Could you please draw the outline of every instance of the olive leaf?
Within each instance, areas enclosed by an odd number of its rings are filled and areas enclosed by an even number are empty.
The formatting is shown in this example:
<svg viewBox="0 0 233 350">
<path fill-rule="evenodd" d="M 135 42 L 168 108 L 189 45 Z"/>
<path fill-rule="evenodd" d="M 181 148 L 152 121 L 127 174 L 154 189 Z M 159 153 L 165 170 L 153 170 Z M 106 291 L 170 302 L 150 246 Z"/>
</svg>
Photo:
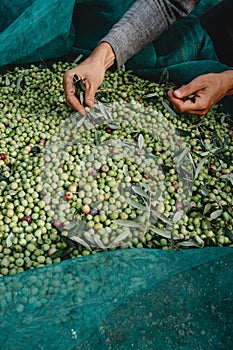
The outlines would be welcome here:
<svg viewBox="0 0 233 350">
<path fill-rule="evenodd" d="M 15 237 L 13 233 L 10 233 L 7 238 L 6 241 L 6 246 L 9 247 L 12 245 L 12 242 L 14 238 Z"/>
<path fill-rule="evenodd" d="M 8 77 L 9 76 L 6 76 L 5 85 L 8 86 L 10 85 L 10 81 Z"/>
<path fill-rule="evenodd" d="M 151 93 L 147 94 L 142 97 L 144 99 L 155 97 L 159 97 L 159 95 L 156 91 L 155 93 Z"/>
<path fill-rule="evenodd" d="M 113 118 L 108 109 L 109 108 L 105 108 L 105 111 L 108 116 L 109 119 L 112 120 L 113 120 Z"/>
<path fill-rule="evenodd" d="M 193 134 L 189 131 L 178 128 L 175 128 L 176 131 L 178 135 L 183 136 L 187 136 L 191 137 L 191 134 Z"/>
<path fill-rule="evenodd" d="M 75 221 L 73 221 L 63 227 L 64 230 L 68 230 L 68 231 L 73 229 L 73 228 L 77 226 L 77 222 Z"/>
<path fill-rule="evenodd" d="M 84 122 L 86 118 L 85 115 L 84 117 L 80 119 L 76 125 L 77 128 L 79 128 Z"/>
<path fill-rule="evenodd" d="M 96 108 L 92 108 L 94 109 L 90 109 L 88 113 L 88 116 L 93 119 L 98 119 L 102 117 L 102 115 L 96 111 Z"/>
<path fill-rule="evenodd" d="M 225 151 L 226 150 L 222 147 L 219 148 L 210 150 L 212 151 L 210 152 L 213 154 L 219 154 Z"/>
<path fill-rule="evenodd" d="M 183 97 L 183 99 L 181 100 L 185 101 L 189 100 L 194 103 L 195 103 L 196 99 L 196 98 L 195 94 L 190 94 L 190 95 Z"/>
<path fill-rule="evenodd" d="M 92 130 L 90 129 L 94 128 L 94 126 L 86 117 L 84 120 L 84 125 L 87 130 Z"/>
<path fill-rule="evenodd" d="M 232 243 L 233 241 L 233 233 L 227 228 L 225 228 L 225 235 L 229 238 Z"/>
<path fill-rule="evenodd" d="M 121 128 L 122 127 L 112 124 L 108 124 L 108 126 L 112 129 L 116 130 Z"/>
<path fill-rule="evenodd" d="M 142 134 L 139 134 L 138 141 L 138 146 L 140 150 L 142 150 L 144 143 L 144 138 Z"/>
<path fill-rule="evenodd" d="M 189 241 L 185 241 L 178 243 L 181 245 L 179 246 L 188 247 L 196 247 L 200 248 L 200 245 L 195 242 L 196 241 L 190 240 Z"/>
<path fill-rule="evenodd" d="M 83 105 L 84 101 L 84 94 L 82 90 L 79 94 L 79 99 L 81 104 Z"/>
<path fill-rule="evenodd" d="M 225 149 L 229 141 L 229 136 L 226 136 L 223 143 L 223 148 Z"/>
<path fill-rule="evenodd" d="M 207 211 L 208 213 L 211 208 L 211 204 L 209 203 L 207 203 L 204 208 L 203 213 L 203 215 L 206 215 L 207 213 Z"/>
<path fill-rule="evenodd" d="M 185 180 L 191 184 L 193 181 L 193 173 L 191 171 L 187 170 L 187 168 L 182 165 L 179 165 L 178 168 L 179 174 L 182 179 Z"/>
<path fill-rule="evenodd" d="M 80 86 L 83 92 L 84 90 L 85 92 L 86 87 L 84 83 L 84 82 L 86 79 L 85 77 L 84 79 L 80 79 L 79 82 Z"/>
<path fill-rule="evenodd" d="M 167 68 L 165 68 L 161 74 L 159 79 L 158 84 L 161 85 L 163 81 L 166 85 L 168 83 L 169 77 L 169 72 Z"/>
<path fill-rule="evenodd" d="M 125 176 L 129 176 L 128 167 L 125 163 L 123 166 L 123 173 Z"/>
<path fill-rule="evenodd" d="M 207 158 L 206 157 L 202 159 L 201 159 L 199 163 L 197 165 L 194 177 L 195 180 L 197 178 L 200 172 L 203 167 L 205 162 L 206 162 Z"/>
<path fill-rule="evenodd" d="M 77 247 L 77 244 L 73 241 L 74 240 L 70 238 L 61 234 L 60 236 L 61 238 L 67 245 L 72 247 L 75 248 Z"/>
<path fill-rule="evenodd" d="M 209 192 L 205 185 L 203 183 L 200 185 L 200 189 L 202 193 L 204 196 L 208 196 L 209 194 Z"/>
<path fill-rule="evenodd" d="M 162 105 L 163 105 L 168 112 L 173 116 L 177 116 L 177 115 L 173 109 L 171 108 L 170 107 L 164 100 L 161 100 Z"/>
<path fill-rule="evenodd" d="M 103 243 L 99 237 L 95 236 L 93 238 L 94 243 L 100 248 L 102 249 L 106 249 L 107 248 Z"/>
<path fill-rule="evenodd" d="M 95 129 L 94 142 L 96 146 L 100 145 L 101 138 L 100 137 L 100 133 L 96 130 Z"/>
<path fill-rule="evenodd" d="M 88 235 L 88 237 L 85 237 L 86 241 L 84 241 L 84 242 L 88 243 L 87 244 L 89 243 L 86 242 L 87 241 L 92 244 L 91 245 L 90 248 L 92 246 L 96 246 L 96 244 L 94 240 L 94 236 L 92 235 Z M 79 236 L 78 238 L 80 238 Z"/>
<path fill-rule="evenodd" d="M 156 220 L 159 219 L 170 226 L 173 226 L 173 221 L 172 221 L 164 215 L 161 213 L 155 210 L 151 210 L 151 214 L 153 218 L 154 217 Z"/>
<path fill-rule="evenodd" d="M 183 160 L 186 155 L 187 155 L 188 151 L 185 147 L 179 155 L 177 161 L 178 164 L 182 163 Z"/>
<path fill-rule="evenodd" d="M 105 98 L 106 97 L 101 96 L 100 99 L 101 102 L 108 103 L 110 101 Z"/>
<path fill-rule="evenodd" d="M 232 186 L 233 184 L 233 174 L 224 174 L 226 175 L 222 175 L 221 178 L 226 179 L 226 180 L 231 182 Z"/>
<path fill-rule="evenodd" d="M 77 231 L 78 233 L 79 238 L 83 233 L 86 226 L 86 224 L 85 220 L 81 219 L 77 219 L 79 220 L 76 220 L 76 225 L 71 229 L 69 233 L 69 237 L 72 238 L 77 235 Z"/>
<path fill-rule="evenodd" d="M 221 120 L 221 124 L 223 124 L 225 122 L 226 116 L 224 113 L 221 117 L 220 122 Z"/>
<path fill-rule="evenodd" d="M 62 256 L 64 251 L 64 249 L 59 249 L 57 250 L 53 253 L 52 253 L 50 257 L 53 259 L 55 259 Z"/>
<path fill-rule="evenodd" d="M 20 75 L 17 81 L 16 86 L 16 93 L 19 93 L 20 87 L 21 89 L 21 84 L 23 80 L 23 75 Z"/>
<path fill-rule="evenodd" d="M 182 210 L 180 210 L 176 212 L 173 217 L 173 222 L 175 223 L 179 222 L 184 214 L 184 211 Z"/>
<path fill-rule="evenodd" d="M 109 120 L 109 117 L 102 103 L 98 102 L 97 105 L 102 114 L 102 116 L 105 118 L 103 119 Z"/>
<path fill-rule="evenodd" d="M 162 201 L 163 199 L 162 195 L 162 191 L 158 190 L 155 192 L 153 192 L 153 197 L 152 197 L 154 202 L 157 202 L 158 204 L 158 201 Z"/>
<path fill-rule="evenodd" d="M 124 240 L 125 239 L 130 235 L 130 231 L 128 230 L 127 230 L 123 232 L 118 236 L 114 239 L 114 241 L 109 244 L 109 247 L 113 247 L 117 244 Z"/>
<path fill-rule="evenodd" d="M 204 242 L 201 238 L 200 236 L 196 235 L 195 238 L 198 244 L 201 245 L 202 248 L 204 246 Z"/>
<path fill-rule="evenodd" d="M 170 239 L 173 238 L 174 240 L 178 240 L 179 238 L 178 236 L 174 235 L 173 235 L 171 230 L 168 230 L 152 227 L 150 225 L 149 230 L 151 231 L 162 237 Z"/>
<path fill-rule="evenodd" d="M 145 189 L 146 191 L 151 192 L 151 188 L 149 184 L 143 183 L 140 184 L 140 185 L 142 189 Z"/>
<path fill-rule="evenodd" d="M 71 113 L 70 116 L 70 117 L 72 124 L 76 124 L 77 122 L 78 117 L 80 117 L 80 114 L 77 112 L 73 112 L 75 113 Z"/>
<path fill-rule="evenodd" d="M 73 81 L 73 82 L 75 86 L 77 96 L 81 91 L 79 90 L 83 90 L 81 85 L 80 83 L 82 79 L 79 78 L 77 74 L 74 74 Z"/>
<path fill-rule="evenodd" d="M 208 156 L 210 153 L 210 151 L 204 151 L 206 152 L 202 152 L 201 155 L 203 157 Z"/>
<path fill-rule="evenodd" d="M 196 171 L 196 167 L 192 156 L 190 152 L 188 152 L 188 157 L 190 161 L 193 171 L 194 173 Z"/>
<path fill-rule="evenodd" d="M 115 219 L 117 220 L 112 220 L 112 222 L 118 225 L 127 227 L 136 228 L 141 228 L 142 226 L 141 224 L 131 220 Z"/>
<path fill-rule="evenodd" d="M 73 62 L 77 64 L 82 58 L 83 56 L 83 54 L 79 54 L 74 60 Z"/>
<path fill-rule="evenodd" d="M 143 211 L 147 209 L 145 206 L 135 201 L 128 198 L 125 199 L 128 204 L 137 209 L 142 210 L 143 210 Z"/>
<path fill-rule="evenodd" d="M 224 210 L 220 209 L 218 210 L 217 210 L 211 213 L 210 218 L 213 220 L 219 217 L 219 215 L 220 217 L 223 212 L 223 211 Z"/>
<path fill-rule="evenodd" d="M 67 259 L 68 258 L 70 253 L 74 250 L 74 247 L 68 246 L 70 247 L 68 247 L 62 251 L 61 258 L 63 259 Z"/>
<path fill-rule="evenodd" d="M 0 181 L 6 181 L 4 182 L 9 183 L 9 179 L 1 174 L 0 175 Z"/>
<path fill-rule="evenodd" d="M 137 194 L 146 198 L 149 198 L 147 193 L 140 187 L 138 186 L 134 186 L 133 184 L 132 189 L 132 190 Z"/>
</svg>

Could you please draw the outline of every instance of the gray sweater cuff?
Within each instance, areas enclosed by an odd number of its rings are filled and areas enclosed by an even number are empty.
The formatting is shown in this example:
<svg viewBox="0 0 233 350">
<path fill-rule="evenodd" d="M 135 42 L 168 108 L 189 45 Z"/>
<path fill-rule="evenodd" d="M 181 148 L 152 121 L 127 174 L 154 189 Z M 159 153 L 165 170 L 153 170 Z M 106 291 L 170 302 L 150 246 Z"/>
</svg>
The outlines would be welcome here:
<svg viewBox="0 0 233 350">
<path fill-rule="evenodd" d="M 144 47 L 156 39 L 159 35 L 170 27 L 174 22 L 176 20 L 186 16 L 192 11 L 199 1 L 200 0 L 137 0 L 125 14 L 112 28 L 109 32 L 100 42 L 106 42 L 110 44 L 115 54 L 117 68 L 119 68 L 129 59 Z"/>
</svg>

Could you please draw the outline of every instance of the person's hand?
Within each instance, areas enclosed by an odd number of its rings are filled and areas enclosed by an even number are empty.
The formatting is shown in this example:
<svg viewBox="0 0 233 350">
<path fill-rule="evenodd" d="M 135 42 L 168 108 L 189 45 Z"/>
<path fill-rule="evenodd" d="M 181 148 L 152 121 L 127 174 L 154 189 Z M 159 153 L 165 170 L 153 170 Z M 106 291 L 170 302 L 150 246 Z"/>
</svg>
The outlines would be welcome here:
<svg viewBox="0 0 233 350">
<path fill-rule="evenodd" d="M 99 87 L 103 81 L 106 70 L 114 63 L 115 56 L 111 47 L 108 43 L 103 42 L 97 47 L 87 59 L 74 68 L 66 72 L 63 77 L 63 84 L 65 95 L 66 101 L 69 106 L 83 115 L 87 114 L 84 107 L 86 106 L 90 108 L 94 108 L 94 100 L 96 92 Z M 84 81 L 85 85 L 84 100 L 83 105 L 81 104 L 76 95 L 75 85 L 73 79 L 75 74 L 81 79 L 85 79 Z"/>
<path fill-rule="evenodd" d="M 177 111 L 190 113 L 199 115 L 203 115 L 207 113 L 211 107 L 219 101 L 225 96 L 233 93 L 233 70 L 229 70 L 221 73 L 212 73 L 201 75 L 190 82 L 189 84 L 185 85 L 174 91 L 168 91 L 168 95 L 170 100 L 173 104 Z"/>
</svg>

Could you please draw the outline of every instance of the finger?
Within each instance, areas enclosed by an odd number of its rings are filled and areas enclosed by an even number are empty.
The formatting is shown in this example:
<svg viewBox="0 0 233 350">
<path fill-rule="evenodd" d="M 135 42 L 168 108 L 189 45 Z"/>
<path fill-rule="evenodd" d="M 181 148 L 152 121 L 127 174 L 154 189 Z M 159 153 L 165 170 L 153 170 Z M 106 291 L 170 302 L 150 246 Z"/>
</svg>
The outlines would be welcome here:
<svg viewBox="0 0 233 350">
<path fill-rule="evenodd" d="M 71 91 L 70 93 L 66 93 L 66 100 L 68 105 L 75 110 L 83 115 L 83 116 L 87 114 L 86 113 L 85 109 L 76 96 L 76 95 L 75 91 Z"/>
<path fill-rule="evenodd" d="M 74 88 L 73 80 L 73 76 L 70 72 L 66 72 L 63 76 L 63 86 L 65 93 L 69 93 L 70 90 L 71 92 Z"/>
<path fill-rule="evenodd" d="M 191 113 L 201 115 L 205 114 L 207 110 L 206 107 L 203 106 L 203 102 L 197 99 L 195 103 L 189 100 L 184 101 L 184 100 L 176 98 L 171 90 L 170 92 L 169 90 L 168 95 L 170 100 L 175 107 L 178 112 Z"/>
<path fill-rule="evenodd" d="M 198 110 L 194 109 L 193 109 L 188 109 L 181 112 L 186 113 L 192 114 L 199 115 L 201 116 L 204 115 L 209 111 L 204 109 L 203 110 L 199 109 Z"/>
<path fill-rule="evenodd" d="M 78 99 L 76 95 L 75 87 L 73 81 L 73 75 L 71 74 L 66 74 L 65 72 L 63 79 L 63 84 L 65 95 L 66 101 L 69 106 L 75 110 L 79 112 L 83 115 L 86 115 L 86 112 L 84 108 Z"/>
<path fill-rule="evenodd" d="M 92 85 L 88 79 L 86 81 L 86 87 L 84 99 L 84 104 L 89 107 L 92 108 L 94 108 L 94 101 L 96 92 L 98 88 L 92 82 Z"/>
<path fill-rule="evenodd" d="M 186 102 L 182 102 L 174 103 L 175 109 L 179 112 L 192 114 L 203 115 L 207 113 L 208 109 L 203 108 L 198 106 L 196 106 L 192 103 L 189 102 L 191 101 L 184 101 Z"/>
<path fill-rule="evenodd" d="M 193 83 L 189 83 L 189 84 L 181 86 L 180 88 L 173 91 L 174 96 L 177 98 L 181 99 L 195 93 L 197 90 L 196 91 L 196 87 Z"/>
</svg>

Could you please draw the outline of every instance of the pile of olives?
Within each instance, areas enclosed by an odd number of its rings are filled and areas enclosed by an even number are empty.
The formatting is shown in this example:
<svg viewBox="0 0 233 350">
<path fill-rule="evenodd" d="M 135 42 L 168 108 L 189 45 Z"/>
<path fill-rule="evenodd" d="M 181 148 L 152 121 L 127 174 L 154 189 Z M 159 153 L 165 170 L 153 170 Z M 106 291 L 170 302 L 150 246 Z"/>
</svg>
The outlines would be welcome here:
<svg viewBox="0 0 233 350">
<path fill-rule="evenodd" d="M 231 118 L 215 107 L 202 117 L 174 112 L 168 100 L 166 90 L 172 86 L 166 82 L 159 84 L 145 80 L 122 68 L 116 72 L 107 72 L 103 83 L 96 95 L 95 109 L 88 109 L 85 118 L 66 106 L 62 84 L 63 73 L 75 65 L 69 62 L 56 62 L 49 66 L 33 65 L 27 68 L 17 67 L 0 76 L 0 228 L 0 276 L 12 274 L 74 257 L 78 257 L 108 250 L 127 248 L 185 249 L 212 246 L 233 246 L 233 201 L 232 197 L 233 181 L 233 142 Z"/>
</svg>

